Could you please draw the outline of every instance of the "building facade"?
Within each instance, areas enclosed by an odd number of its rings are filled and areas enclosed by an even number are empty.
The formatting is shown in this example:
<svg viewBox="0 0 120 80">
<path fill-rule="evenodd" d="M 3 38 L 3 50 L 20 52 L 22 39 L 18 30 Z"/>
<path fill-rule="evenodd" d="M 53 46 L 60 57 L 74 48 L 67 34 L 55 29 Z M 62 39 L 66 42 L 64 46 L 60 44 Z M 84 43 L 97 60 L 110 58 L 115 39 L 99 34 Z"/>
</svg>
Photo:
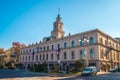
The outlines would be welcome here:
<svg viewBox="0 0 120 80">
<path fill-rule="evenodd" d="M 4 68 L 2 67 L 6 64 L 5 63 L 4 61 L 6 56 L 5 57 L 4 49 L 2 48 L 0 48 L 0 68 Z"/>
<path fill-rule="evenodd" d="M 1 54 L 1 55 L 3 62 L 4 65 L 2 66 L 5 68 L 9 68 L 10 67 L 15 68 L 15 65 L 18 64 L 19 64 L 19 60 L 20 48 L 25 47 L 25 45 L 23 44 L 18 43 L 20 42 L 13 42 L 12 45 L 12 47 L 4 51 L 4 54 Z M 3 58 L 4 58 L 4 59 L 3 60 Z"/>
<path fill-rule="evenodd" d="M 53 24 L 53 31 L 51 31 L 51 36 L 49 37 L 44 37 L 43 40 L 38 43 L 33 44 L 33 43 L 25 47 L 20 49 L 20 54 L 19 61 L 22 65 L 23 63 L 24 68 L 27 68 L 35 64 L 40 64 L 44 62 L 47 64 L 47 69 L 49 70 L 47 71 L 52 70 L 53 66 L 58 65 L 59 65 L 61 71 L 65 71 L 67 67 L 70 69 L 72 68 L 72 65 L 75 61 L 83 58 L 89 60 L 89 65 L 92 66 L 96 66 L 99 72 L 100 71 L 107 71 L 114 66 L 120 66 L 120 39 L 118 38 L 115 39 L 108 35 L 98 29 L 91 30 L 76 34 L 73 35 L 69 34 L 68 36 L 64 36 L 63 25 L 62 21 L 61 23 L 61 18 L 59 14 L 58 15 L 55 22 Z"/>
</svg>

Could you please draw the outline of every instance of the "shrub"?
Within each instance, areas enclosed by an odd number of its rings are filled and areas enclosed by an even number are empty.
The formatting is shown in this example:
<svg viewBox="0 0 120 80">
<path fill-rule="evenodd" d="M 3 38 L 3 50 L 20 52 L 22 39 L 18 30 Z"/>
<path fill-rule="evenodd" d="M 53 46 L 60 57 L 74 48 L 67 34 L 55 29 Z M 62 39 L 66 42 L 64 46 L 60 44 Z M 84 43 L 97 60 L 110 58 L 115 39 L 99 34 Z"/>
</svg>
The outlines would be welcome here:
<svg viewBox="0 0 120 80">
<path fill-rule="evenodd" d="M 40 64 L 35 64 L 35 65 L 30 67 L 29 69 L 30 71 L 39 72 L 47 72 L 47 65 L 44 63 Z"/>
</svg>

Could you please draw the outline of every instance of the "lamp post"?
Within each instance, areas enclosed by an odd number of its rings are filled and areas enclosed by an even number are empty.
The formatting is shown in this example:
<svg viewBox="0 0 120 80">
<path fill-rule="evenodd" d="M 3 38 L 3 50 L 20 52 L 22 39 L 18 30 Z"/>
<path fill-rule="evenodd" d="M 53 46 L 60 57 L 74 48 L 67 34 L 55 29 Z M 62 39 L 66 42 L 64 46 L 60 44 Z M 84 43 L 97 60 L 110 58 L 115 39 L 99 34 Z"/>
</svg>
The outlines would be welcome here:
<svg viewBox="0 0 120 80">
<path fill-rule="evenodd" d="M 83 38 L 79 40 L 80 44 L 80 46 L 83 46 L 84 50 L 84 56 L 85 54 L 84 59 L 86 55 L 85 44 L 86 46 L 89 42 L 88 37 L 84 36 Z"/>
<path fill-rule="evenodd" d="M 83 59 L 82 63 L 85 67 L 86 63 L 85 60 L 87 59 L 84 59 L 88 57 L 86 56 L 87 54 L 85 48 L 85 44 L 86 46 L 89 42 L 88 37 L 84 36 L 83 38 L 79 40 L 80 44 L 80 46 L 82 46 L 84 50 L 83 52 L 82 50 L 82 56 L 84 60 Z M 83 55 L 84 52 L 84 57 Z M 80 56 L 81 56 L 81 55 L 80 54 Z"/>
<path fill-rule="evenodd" d="M 58 62 L 57 66 L 58 72 L 60 71 L 60 47 L 59 47 L 54 51 L 56 51 L 57 59 L 57 64 Z"/>
</svg>

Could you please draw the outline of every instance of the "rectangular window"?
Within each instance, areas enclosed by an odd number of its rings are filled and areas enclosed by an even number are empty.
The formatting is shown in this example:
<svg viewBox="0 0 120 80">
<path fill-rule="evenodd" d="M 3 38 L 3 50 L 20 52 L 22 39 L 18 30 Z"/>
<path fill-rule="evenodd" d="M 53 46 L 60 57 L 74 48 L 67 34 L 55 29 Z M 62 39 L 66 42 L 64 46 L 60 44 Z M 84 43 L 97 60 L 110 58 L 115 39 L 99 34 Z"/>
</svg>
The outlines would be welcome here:
<svg viewBox="0 0 120 80">
<path fill-rule="evenodd" d="M 41 54 L 40 56 L 40 61 L 41 59 Z"/>
<path fill-rule="evenodd" d="M 51 55 L 51 60 L 53 60 L 53 52 Z"/>
<path fill-rule="evenodd" d="M 65 51 L 64 54 L 64 59 L 67 59 L 67 55 Z"/>
<path fill-rule="evenodd" d="M 38 61 L 38 55 L 36 55 L 36 61 Z"/>
<path fill-rule="evenodd" d="M 49 50 L 49 46 L 47 46 L 47 52 Z"/>
<path fill-rule="evenodd" d="M 23 57 L 23 63 L 24 61 L 24 55 Z"/>
<path fill-rule="evenodd" d="M 34 55 L 32 55 L 32 60 L 34 60 Z"/>
<path fill-rule="evenodd" d="M 30 61 L 30 55 L 29 57 L 29 63 Z"/>
<path fill-rule="evenodd" d="M 46 54 L 46 60 L 48 60 L 48 54 Z"/>
<path fill-rule="evenodd" d="M 60 57 L 60 56 L 61 55 L 57 54 L 57 58 L 59 61 Z"/>
<path fill-rule="evenodd" d="M 43 60 L 45 60 L 45 54 L 43 54 Z"/>
<path fill-rule="evenodd" d="M 52 50 L 54 50 L 54 45 L 52 45 Z"/>
<path fill-rule="evenodd" d="M 36 51 L 38 54 L 39 50 L 39 47 L 36 47 Z"/>
<path fill-rule="evenodd" d="M 26 53 L 28 53 L 28 50 L 26 50 Z"/>
<path fill-rule="evenodd" d="M 40 47 L 40 51 L 42 51 L 42 47 Z"/>
<path fill-rule="evenodd" d="M 74 58 L 75 60 L 75 55 L 73 50 L 71 54 L 73 60 Z"/>
<path fill-rule="evenodd" d="M 22 54 L 22 51 L 19 52 Z"/>
<path fill-rule="evenodd" d="M 107 47 L 108 43 L 108 42 L 109 41 L 105 40 L 105 44 Z"/>
<path fill-rule="evenodd" d="M 26 57 L 26 63 L 27 61 L 27 55 Z"/>
<path fill-rule="evenodd" d="M 29 49 L 29 53 L 31 53 L 31 49 Z"/>
</svg>

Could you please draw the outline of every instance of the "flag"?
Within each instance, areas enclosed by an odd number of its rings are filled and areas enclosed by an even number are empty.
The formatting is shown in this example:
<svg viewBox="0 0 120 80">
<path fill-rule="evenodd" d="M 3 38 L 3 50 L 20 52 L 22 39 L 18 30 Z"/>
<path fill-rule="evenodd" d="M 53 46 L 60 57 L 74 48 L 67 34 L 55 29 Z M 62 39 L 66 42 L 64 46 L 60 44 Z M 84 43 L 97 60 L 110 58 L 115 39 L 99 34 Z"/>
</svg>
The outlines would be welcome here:
<svg viewBox="0 0 120 80">
<path fill-rule="evenodd" d="M 58 49 L 56 47 L 55 52 L 58 56 Z"/>
<path fill-rule="evenodd" d="M 33 52 L 31 52 L 30 55 L 33 55 Z"/>
<path fill-rule="evenodd" d="M 56 48 L 55 51 L 57 55 L 60 53 L 60 48 Z"/>
</svg>

